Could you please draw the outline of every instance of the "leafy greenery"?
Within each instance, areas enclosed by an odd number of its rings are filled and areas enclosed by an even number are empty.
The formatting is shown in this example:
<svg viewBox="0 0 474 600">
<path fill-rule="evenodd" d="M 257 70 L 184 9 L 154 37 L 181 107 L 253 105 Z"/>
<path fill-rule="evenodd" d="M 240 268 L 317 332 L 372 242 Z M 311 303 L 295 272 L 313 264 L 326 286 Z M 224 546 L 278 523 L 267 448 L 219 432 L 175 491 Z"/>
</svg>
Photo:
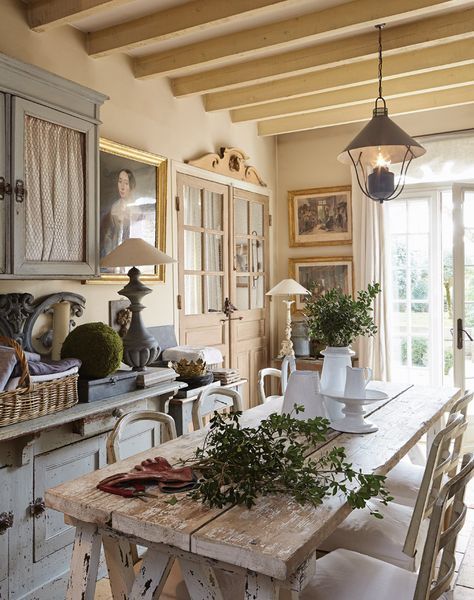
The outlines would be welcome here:
<svg viewBox="0 0 474 600">
<path fill-rule="evenodd" d="M 301 504 L 320 505 L 325 497 L 343 492 L 352 508 L 363 508 L 371 497 L 379 497 L 385 505 L 392 499 L 383 486 L 386 477 L 356 471 L 346 460 L 345 449 L 336 447 L 313 458 L 307 458 L 317 445 L 326 440 L 329 421 L 323 418 L 300 420 L 289 414 L 272 414 L 255 428 L 244 428 L 240 423 L 241 412 L 223 415 L 215 413 L 203 446 L 197 449 L 193 458 L 182 463 L 191 465 L 200 475 L 198 487 L 190 493 L 191 497 L 204 502 L 212 507 L 223 507 L 228 504 L 245 505 L 248 509 L 253 506 L 258 496 L 278 493 L 288 494 Z M 303 406 L 295 406 L 295 413 L 303 411 Z M 371 513 L 380 518 L 380 514 L 375 510 Z"/>
<path fill-rule="evenodd" d="M 306 297 L 304 312 L 307 321 L 309 338 L 333 347 L 341 347 L 348 346 L 359 336 L 373 336 L 378 331 L 372 316 L 372 302 L 381 290 L 379 283 L 368 284 L 367 290 L 360 290 L 355 301 L 351 295 L 345 294 L 338 288 L 332 289 L 319 296 L 313 293 L 313 289 L 310 290 L 311 294 Z"/>
<path fill-rule="evenodd" d="M 428 341 L 426 338 L 418 337 L 413 337 L 411 347 L 412 355 L 411 362 L 412 366 L 421 367 L 426 367 L 428 364 Z M 407 339 L 405 338 L 401 344 L 401 360 L 403 365 L 407 365 L 408 358 L 407 353 Z"/>
</svg>

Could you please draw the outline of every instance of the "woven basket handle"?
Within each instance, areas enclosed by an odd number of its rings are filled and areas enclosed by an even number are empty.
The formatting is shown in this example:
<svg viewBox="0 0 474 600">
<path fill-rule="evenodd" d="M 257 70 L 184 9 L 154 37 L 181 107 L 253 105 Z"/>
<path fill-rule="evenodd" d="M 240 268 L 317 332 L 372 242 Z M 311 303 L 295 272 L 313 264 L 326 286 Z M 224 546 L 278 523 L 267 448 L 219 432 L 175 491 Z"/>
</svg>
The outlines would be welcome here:
<svg viewBox="0 0 474 600">
<path fill-rule="evenodd" d="M 20 344 L 14 340 L 8 337 L 0 336 L 0 345 L 8 346 L 14 349 L 21 368 L 21 374 L 17 388 L 18 387 L 25 386 L 29 389 L 31 387 L 30 372 L 29 374 L 28 362 L 25 354 Z"/>
</svg>

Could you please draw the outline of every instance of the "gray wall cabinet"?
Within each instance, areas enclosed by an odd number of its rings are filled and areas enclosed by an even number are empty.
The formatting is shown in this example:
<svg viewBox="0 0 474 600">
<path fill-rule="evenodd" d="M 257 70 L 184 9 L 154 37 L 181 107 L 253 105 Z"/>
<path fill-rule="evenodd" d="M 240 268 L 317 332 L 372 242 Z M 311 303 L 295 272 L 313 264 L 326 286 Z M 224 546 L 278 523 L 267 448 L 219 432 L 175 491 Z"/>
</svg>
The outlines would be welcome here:
<svg viewBox="0 0 474 600">
<path fill-rule="evenodd" d="M 37 278 L 82 278 L 98 276 L 98 241 L 99 199 L 98 172 L 99 110 L 106 96 L 42 70 L 0 54 L 0 277 Z"/>
<path fill-rule="evenodd" d="M 166 411 L 169 403 L 180 384 L 171 383 L 157 395 L 152 389 L 140 390 L 91 404 L 80 404 L 68 410 L 34 420 L 0 428 L 0 515 L 12 513 L 13 521 L 11 527 L 0 529 L 0 582 L 0 600 L 64 600 L 74 533 L 74 528 L 64 522 L 63 514 L 44 507 L 43 500 L 46 489 L 100 468 L 106 465 L 106 440 L 108 434 L 120 416 L 132 410 L 152 409 Z M 158 445 L 160 441 L 160 429 L 155 422 L 140 422 L 129 426 L 121 446 L 121 454 L 124 458 Z"/>
</svg>

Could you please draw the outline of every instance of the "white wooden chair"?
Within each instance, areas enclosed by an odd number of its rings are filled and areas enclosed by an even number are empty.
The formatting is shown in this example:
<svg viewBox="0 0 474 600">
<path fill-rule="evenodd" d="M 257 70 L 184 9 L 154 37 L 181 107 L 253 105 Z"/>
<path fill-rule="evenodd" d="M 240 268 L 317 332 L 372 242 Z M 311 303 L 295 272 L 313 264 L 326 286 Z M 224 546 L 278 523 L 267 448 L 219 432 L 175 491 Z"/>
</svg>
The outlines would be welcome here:
<svg viewBox="0 0 474 600">
<path fill-rule="evenodd" d="M 258 373 L 258 393 L 260 404 L 264 404 L 264 403 L 277 398 L 281 398 L 285 392 L 290 374 L 296 369 L 296 361 L 294 356 L 285 356 L 282 361 L 281 370 L 274 368 L 267 368 L 261 369 Z M 281 394 L 266 396 L 265 389 L 265 378 L 270 377 L 278 378 L 280 381 Z"/>
<path fill-rule="evenodd" d="M 141 410 L 128 413 L 119 418 L 109 435 L 106 442 L 107 456 L 107 461 L 109 465 L 121 460 L 120 449 L 120 442 L 123 438 L 124 431 L 130 424 L 142 421 L 152 421 L 157 422 L 163 425 L 166 432 L 168 440 L 177 438 L 176 426 L 173 418 L 167 414 L 151 410 Z M 133 564 L 136 564 L 140 559 L 136 544 L 131 544 L 131 553 Z M 114 589 L 113 572 L 109 571 L 109 576 L 112 589 Z"/>
<path fill-rule="evenodd" d="M 233 412 L 242 411 L 242 400 L 240 394 L 234 390 L 217 387 L 203 390 L 193 405 L 192 412 L 192 418 L 194 430 L 200 429 L 204 427 L 204 418 L 212 414 L 217 411 L 231 407 Z M 223 396 L 230 398 L 232 402 L 227 402 L 222 399 Z"/>
<path fill-rule="evenodd" d="M 450 597 L 449 591 L 455 572 L 455 552 L 456 538 L 464 523 L 467 511 L 464 501 L 465 487 L 474 474 L 474 454 L 465 454 L 460 472 L 445 484 L 433 504 L 433 510 L 421 561 L 421 567 L 418 575 L 377 559 L 344 549 L 338 549 L 317 560 L 316 565 L 315 576 L 299 596 L 300 600 L 392 600 L 433 600 Z M 447 522 L 446 518 L 448 506 L 451 508 Z M 439 563 L 436 559 L 441 554 Z"/>
<path fill-rule="evenodd" d="M 377 519 L 371 515 L 369 509 L 354 510 L 342 524 L 321 544 L 321 550 L 330 551 L 340 548 L 351 550 L 379 559 L 410 571 L 415 571 L 418 567 L 420 555 L 418 551 L 424 543 L 428 527 L 428 518 L 431 514 L 445 475 L 452 472 L 453 466 L 458 464 L 459 456 L 456 452 L 457 440 L 463 433 L 467 426 L 465 417 L 458 413 L 450 416 L 446 427 L 438 433 L 431 448 L 416 503 L 414 508 L 398 504 L 394 501 L 385 506 L 378 500 L 370 500 L 370 507 L 377 510 L 383 515 L 384 519 Z"/>
<path fill-rule="evenodd" d="M 386 486 L 395 498 L 397 503 L 414 508 L 423 477 L 425 467 L 420 465 L 411 463 L 409 460 L 401 460 L 390 472 L 387 477 Z M 461 413 L 467 420 L 467 412 L 469 404 L 472 401 L 474 393 L 468 391 L 454 404 L 449 413 L 451 415 L 457 413 Z M 453 452 L 455 456 L 461 457 L 463 436 L 462 435 L 456 438 L 455 446 Z M 453 465 L 453 470 L 448 474 L 451 478 L 455 473 L 456 465 Z"/>
<path fill-rule="evenodd" d="M 141 410 L 139 411 L 133 411 L 121 417 L 117 422 L 108 437 L 106 442 L 107 452 L 107 460 L 108 464 L 112 464 L 121 459 L 120 454 L 120 442 L 123 437 L 124 431 L 128 426 L 139 421 L 155 421 L 161 423 L 164 427 L 168 439 L 176 439 L 177 435 L 175 423 L 173 418 L 167 414 L 151 410 Z"/>
</svg>

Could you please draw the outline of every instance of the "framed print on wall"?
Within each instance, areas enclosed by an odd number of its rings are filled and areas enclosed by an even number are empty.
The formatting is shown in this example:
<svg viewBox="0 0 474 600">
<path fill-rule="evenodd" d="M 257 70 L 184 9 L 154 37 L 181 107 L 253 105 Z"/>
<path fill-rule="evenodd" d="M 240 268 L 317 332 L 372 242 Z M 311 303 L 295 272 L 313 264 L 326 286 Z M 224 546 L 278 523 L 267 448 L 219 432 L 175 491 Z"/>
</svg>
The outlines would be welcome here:
<svg viewBox="0 0 474 600">
<path fill-rule="evenodd" d="M 102 138 L 100 144 L 100 257 L 101 259 L 128 238 L 135 237 L 141 238 L 166 253 L 166 210 L 167 188 L 167 158 L 116 143 Z M 142 272 L 141 280 L 164 281 L 164 266 L 137 266 Z M 100 267 L 101 281 L 109 281 L 126 280 L 128 268 L 108 268 Z"/>
<path fill-rule="evenodd" d="M 290 247 L 351 244 L 352 240 L 352 221 L 351 186 L 341 186 L 343 187 L 319 188 L 291 191 L 288 192 L 289 226 L 289 243 Z"/>
<path fill-rule="evenodd" d="M 329 290 L 337 287 L 347 294 L 353 294 L 353 270 L 351 257 L 323 257 L 311 258 L 306 257 L 302 258 L 289 258 L 289 269 L 290 277 L 293 278 L 309 290 L 314 283 L 316 286 L 316 294 L 321 294 Z M 295 309 L 299 311 L 304 310 L 304 296 L 296 295 Z"/>
</svg>

